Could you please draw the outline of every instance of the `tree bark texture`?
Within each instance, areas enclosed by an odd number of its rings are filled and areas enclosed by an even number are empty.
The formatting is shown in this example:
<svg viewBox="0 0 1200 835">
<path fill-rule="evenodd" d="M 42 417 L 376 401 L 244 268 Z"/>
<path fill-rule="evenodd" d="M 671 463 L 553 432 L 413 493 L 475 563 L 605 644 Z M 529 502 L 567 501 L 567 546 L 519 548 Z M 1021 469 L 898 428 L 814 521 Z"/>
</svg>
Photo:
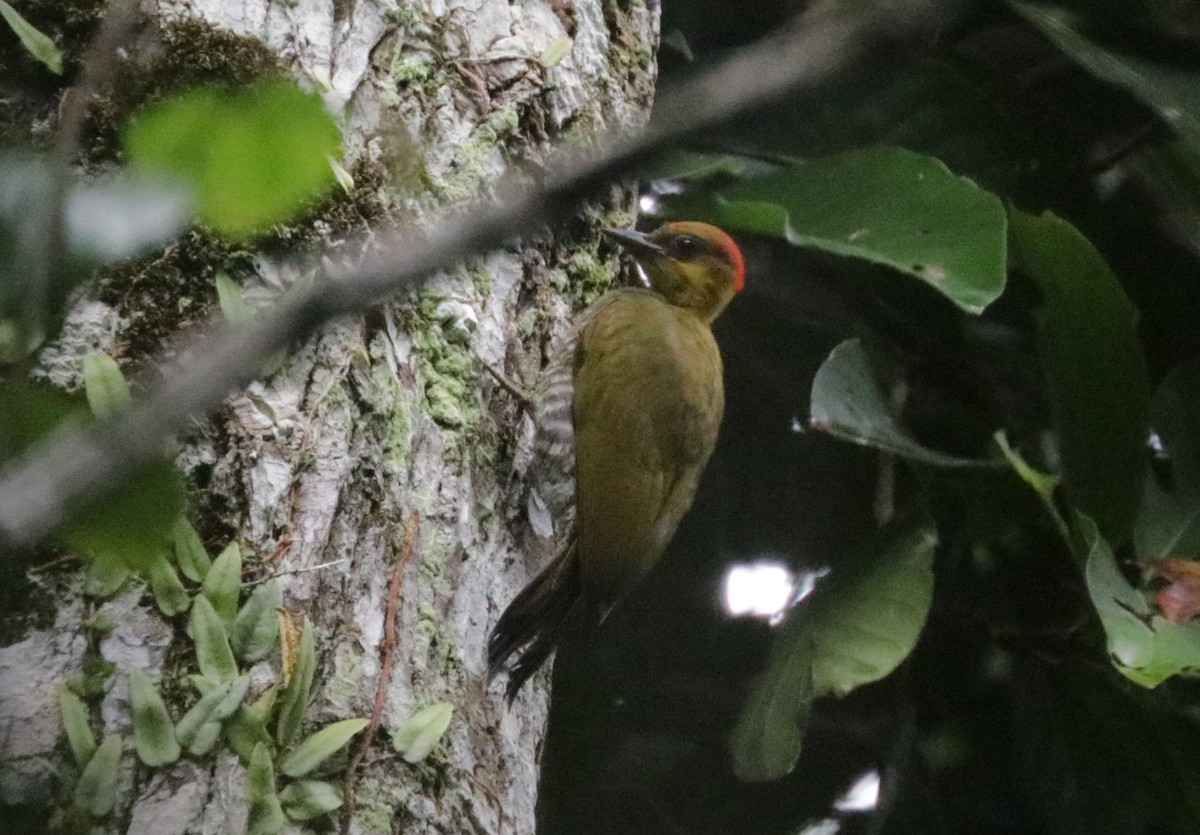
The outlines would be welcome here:
<svg viewBox="0 0 1200 835">
<path fill-rule="evenodd" d="M 191 493 L 189 512 L 212 554 L 236 539 L 246 554 L 245 580 L 283 573 L 285 607 L 312 618 L 316 632 L 317 682 L 302 734 L 344 717 L 371 716 L 380 670 L 388 583 L 410 518 L 419 518 L 415 546 L 400 578 L 395 666 L 384 704 L 382 728 L 359 767 L 350 832 L 531 833 L 539 746 L 547 709 L 546 676 L 539 676 L 510 710 L 484 678 L 485 637 L 498 615 L 553 547 L 533 534 L 524 515 L 522 472 L 531 428 L 523 406 L 485 374 L 484 362 L 531 388 L 550 342 L 576 308 L 602 291 L 616 264 L 598 253 L 597 226 L 629 219 L 615 199 L 570 223 L 571 240 L 549 234 L 449 272 L 372 314 L 340 321 L 290 354 L 273 374 L 231 397 L 224 411 L 195 423 L 176 455 Z M 396 219 L 423 224 L 442 205 L 466 206 L 513 166 L 545 159 L 554 142 L 585 143 L 600 131 L 641 126 L 652 99 L 658 10 L 655 0 L 178 0 L 143 0 L 146 18 L 116 82 L 173 63 L 274 59 L 323 96 L 343 122 L 354 193 L 329 202 L 309 220 L 276 236 L 273 253 L 197 243 L 196 235 L 155 258 L 106 276 L 74 307 L 63 335 L 42 351 L 39 373 L 67 389 L 79 387 L 81 353 L 105 349 L 143 377 L 170 371 L 151 363 L 213 309 L 212 275 L 223 268 L 238 280 L 252 305 L 267 305 L 304 271 L 290 245 L 315 244 L 333 258 L 352 257 L 348 239 Z M 131 733 L 127 670 L 139 667 L 158 680 L 174 719 L 196 698 L 183 677 L 195 671 L 181 617 L 164 617 L 143 582 L 132 578 L 106 600 L 87 596 L 77 562 L 33 569 L 26 605 L 4 616 L 0 657 L 0 804 L 28 809 L 66 805 L 77 773 L 62 735 L 55 692 L 65 681 L 89 676 L 103 685 L 88 710 L 95 733 Z M 182 833 L 242 832 L 247 818 L 245 768 L 226 747 L 155 770 L 143 766 L 127 743 L 115 812 L 99 821 L 103 831 Z M 425 705 L 439 702 L 455 706 L 450 728 L 429 758 L 410 765 L 393 753 L 386 733 Z M 251 669 L 253 695 L 279 676 L 278 651 Z M 146 291 L 166 266 L 192 294 Z M 556 64 L 546 50 L 568 36 L 574 44 Z"/>
</svg>

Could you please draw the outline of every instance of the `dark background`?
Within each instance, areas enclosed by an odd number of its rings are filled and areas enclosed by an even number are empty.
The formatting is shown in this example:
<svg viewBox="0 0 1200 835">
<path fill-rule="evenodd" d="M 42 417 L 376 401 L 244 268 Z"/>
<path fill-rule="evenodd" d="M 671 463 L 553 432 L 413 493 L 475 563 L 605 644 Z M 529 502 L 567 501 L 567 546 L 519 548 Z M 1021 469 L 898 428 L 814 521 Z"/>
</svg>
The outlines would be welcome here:
<svg viewBox="0 0 1200 835">
<path fill-rule="evenodd" d="M 1044 392 L 1039 388 L 1033 291 L 1015 274 L 1004 297 L 978 319 L 967 318 L 933 293 L 876 268 L 741 236 L 749 266 L 747 287 L 715 327 L 726 364 L 727 409 L 720 441 L 694 506 L 658 569 L 594 634 L 564 645 L 557 659 L 539 802 L 539 833 L 798 833 L 827 817 L 844 833 L 1184 833 L 1155 783 L 1168 753 L 1156 743 L 1161 716 L 1195 697 L 1187 681 L 1142 692 L 1111 670 L 1080 579 L 1026 488 L 1008 473 L 962 480 L 902 466 L 896 482 L 899 505 L 920 493 L 940 532 L 933 610 L 916 652 L 890 677 L 842 699 L 819 699 L 796 771 L 774 784 L 741 784 L 732 773 L 727 738 L 764 660 L 773 629 L 761 621 L 727 618 L 719 606 L 720 583 L 728 564 L 770 556 L 800 569 L 838 565 L 875 527 L 873 511 L 882 463 L 876 452 L 791 427 L 806 416 L 812 377 L 832 347 L 846 337 L 868 335 L 903 357 L 911 392 L 907 417 L 914 433 L 947 452 L 975 449 L 999 426 L 1035 429 L 1047 422 Z M 807 157 L 883 142 L 930 154 L 1026 211 L 1052 210 L 1075 223 L 1103 253 L 1142 312 L 1142 336 L 1154 378 L 1197 352 L 1198 254 L 1177 232 L 1180 218 L 1163 177 L 1112 177 L 1133 154 L 1168 133 L 1152 112 L 1132 96 L 1087 74 L 1003 4 L 928 3 L 871 66 L 861 66 L 815 96 L 794 99 L 715 133 L 696 149 Z M 662 86 L 785 23 L 801 2 L 663 2 Z M 1195 4 L 1082 5 L 1098 41 L 1182 67 L 1200 68 Z M 875 812 L 836 813 L 831 805 L 860 775 L 875 768 L 885 777 Z M 859 4 L 867 15 L 890 4 Z"/>
</svg>

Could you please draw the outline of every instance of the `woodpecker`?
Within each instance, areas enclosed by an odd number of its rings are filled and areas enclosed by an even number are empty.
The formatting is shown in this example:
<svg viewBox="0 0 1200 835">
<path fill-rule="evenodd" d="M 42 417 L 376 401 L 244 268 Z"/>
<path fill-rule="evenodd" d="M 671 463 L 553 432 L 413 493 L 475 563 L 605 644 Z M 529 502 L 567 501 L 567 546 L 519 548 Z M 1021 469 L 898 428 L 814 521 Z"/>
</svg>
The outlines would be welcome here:
<svg viewBox="0 0 1200 835">
<path fill-rule="evenodd" d="M 607 228 L 605 233 L 634 255 L 649 286 L 611 290 L 577 316 L 567 337 L 552 353 L 535 407 L 534 469 L 561 476 L 548 478 L 545 500 L 562 518 L 564 505 L 573 504 L 574 525 L 553 560 L 512 601 L 491 633 L 488 649 L 489 679 L 507 668 L 509 702 L 551 653 L 570 623 L 599 624 L 623 595 L 646 574 L 665 549 L 691 503 L 717 437 L 724 406 L 722 362 L 710 325 L 744 285 L 745 269 L 741 252 L 729 234 L 707 223 L 669 222 L 650 234 Z"/>
</svg>

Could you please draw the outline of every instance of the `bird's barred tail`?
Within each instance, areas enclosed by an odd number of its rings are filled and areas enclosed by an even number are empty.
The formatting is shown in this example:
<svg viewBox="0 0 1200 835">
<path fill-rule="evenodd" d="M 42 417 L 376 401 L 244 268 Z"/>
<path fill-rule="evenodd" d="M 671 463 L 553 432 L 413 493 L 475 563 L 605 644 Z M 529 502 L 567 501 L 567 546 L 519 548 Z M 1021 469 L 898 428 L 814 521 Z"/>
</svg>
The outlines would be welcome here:
<svg viewBox="0 0 1200 835">
<path fill-rule="evenodd" d="M 573 534 L 554 558 L 520 593 L 509 605 L 493 629 L 488 642 L 488 680 L 507 669 L 506 695 L 510 704 L 526 680 L 536 672 L 553 651 L 571 623 L 582 615 L 583 605 L 577 542 Z"/>
</svg>

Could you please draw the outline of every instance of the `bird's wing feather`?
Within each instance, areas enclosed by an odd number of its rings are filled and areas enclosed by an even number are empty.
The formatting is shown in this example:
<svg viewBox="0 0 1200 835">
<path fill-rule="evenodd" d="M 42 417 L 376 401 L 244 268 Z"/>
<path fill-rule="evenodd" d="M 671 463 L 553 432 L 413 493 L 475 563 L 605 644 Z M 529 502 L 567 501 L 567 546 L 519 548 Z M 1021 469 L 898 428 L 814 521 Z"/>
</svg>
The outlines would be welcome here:
<svg viewBox="0 0 1200 835">
<path fill-rule="evenodd" d="M 722 412 L 720 357 L 707 326 L 647 291 L 617 291 L 609 304 L 602 306 L 582 330 L 576 353 L 574 404 L 577 497 L 576 507 L 583 586 L 601 609 L 612 604 L 622 590 L 632 585 L 661 554 L 693 497 L 701 473 L 712 448 Z"/>
</svg>

